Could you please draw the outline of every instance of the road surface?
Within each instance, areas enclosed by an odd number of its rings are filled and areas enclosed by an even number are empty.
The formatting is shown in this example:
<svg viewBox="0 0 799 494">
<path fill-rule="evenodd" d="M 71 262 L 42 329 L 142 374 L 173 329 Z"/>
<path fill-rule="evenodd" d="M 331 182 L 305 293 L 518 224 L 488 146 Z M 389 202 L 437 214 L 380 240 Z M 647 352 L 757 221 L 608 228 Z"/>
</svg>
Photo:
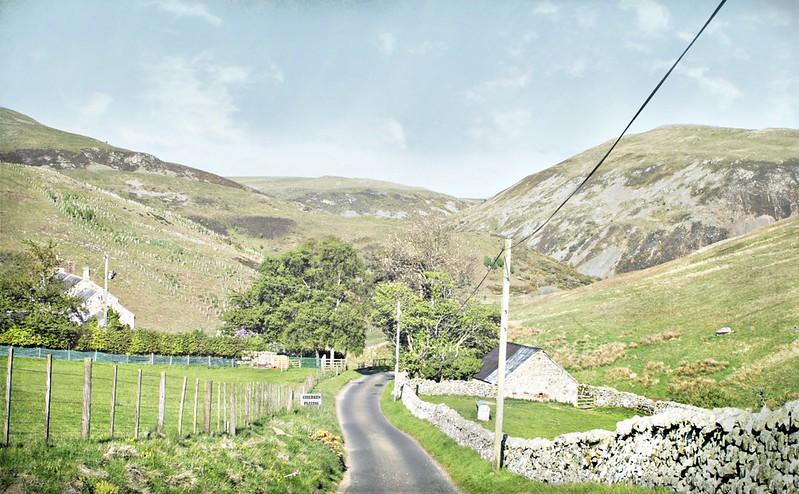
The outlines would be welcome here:
<svg viewBox="0 0 799 494">
<path fill-rule="evenodd" d="M 391 375 L 387 373 L 374 373 L 355 380 L 344 388 L 337 399 L 337 411 L 344 435 L 349 467 L 342 484 L 342 491 L 349 493 L 456 493 L 457 491 L 447 477 L 421 447 L 413 440 L 390 424 L 382 414 L 379 404 L 380 397 Z"/>
</svg>

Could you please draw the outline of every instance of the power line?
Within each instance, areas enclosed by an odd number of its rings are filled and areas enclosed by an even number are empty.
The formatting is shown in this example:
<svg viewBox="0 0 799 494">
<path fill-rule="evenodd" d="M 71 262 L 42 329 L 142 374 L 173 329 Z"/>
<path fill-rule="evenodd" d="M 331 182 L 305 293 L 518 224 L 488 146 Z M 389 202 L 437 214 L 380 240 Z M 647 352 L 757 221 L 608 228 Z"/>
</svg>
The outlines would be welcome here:
<svg viewBox="0 0 799 494">
<path fill-rule="evenodd" d="M 576 193 L 580 191 L 583 187 L 603 164 L 632 125 L 684 57 L 715 17 L 727 0 L 721 0 L 715 9 L 705 22 L 701 28 L 663 76 L 607 151 L 580 183 L 557 207 L 544 221 L 529 234 L 513 244 L 511 249 L 527 241 L 543 229 Z M 461 310 L 477 292 L 487 278 L 494 266 L 505 251 L 503 247 L 493 261 L 480 281 L 461 305 Z"/>
</svg>

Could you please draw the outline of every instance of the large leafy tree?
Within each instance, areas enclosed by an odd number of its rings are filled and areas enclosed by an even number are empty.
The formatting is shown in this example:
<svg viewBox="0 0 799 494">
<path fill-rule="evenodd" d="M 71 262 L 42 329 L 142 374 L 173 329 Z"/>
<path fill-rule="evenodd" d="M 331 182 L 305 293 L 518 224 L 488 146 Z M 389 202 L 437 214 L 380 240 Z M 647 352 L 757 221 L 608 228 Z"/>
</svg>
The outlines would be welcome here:
<svg viewBox="0 0 799 494">
<path fill-rule="evenodd" d="M 334 239 L 305 242 L 295 249 L 278 256 L 267 258 L 260 267 L 260 275 L 252 287 L 231 297 L 232 307 L 224 313 L 225 331 L 229 334 L 246 331 L 261 335 L 265 340 L 279 343 L 286 349 L 305 352 L 334 348 L 358 353 L 363 350 L 365 339 L 365 322 L 361 303 L 367 288 L 365 265 L 351 245 Z"/>
<path fill-rule="evenodd" d="M 53 276 L 59 261 L 54 242 L 40 244 L 32 241 L 26 241 L 27 251 L 23 253 L 0 253 L 0 342 L 28 346 L 43 346 L 53 348 L 68 348 L 75 337 L 76 325 L 71 318 L 78 314 L 80 304 L 78 300 L 68 295 L 64 285 Z"/>
<path fill-rule="evenodd" d="M 494 306 L 470 305 L 461 308 L 461 303 L 450 297 L 453 283 L 449 275 L 429 271 L 425 276 L 426 283 L 420 288 L 394 282 L 382 283 L 378 285 L 372 298 L 370 317 L 371 323 L 382 330 L 390 340 L 394 342 L 396 327 L 396 305 L 398 300 L 402 307 L 400 339 L 401 345 L 401 367 L 413 376 L 437 380 L 448 379 L 468 379 L 480 368 L 482 358 L 498 341 L 499 312 Z"/>
</svg>

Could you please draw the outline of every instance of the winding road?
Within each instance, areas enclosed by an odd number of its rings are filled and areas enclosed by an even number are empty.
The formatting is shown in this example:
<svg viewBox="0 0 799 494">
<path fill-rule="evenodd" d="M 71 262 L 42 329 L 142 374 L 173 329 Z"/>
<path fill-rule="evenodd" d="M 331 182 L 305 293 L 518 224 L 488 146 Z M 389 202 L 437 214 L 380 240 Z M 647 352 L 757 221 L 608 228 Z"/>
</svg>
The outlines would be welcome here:
<svg viewBox="0 0 799 494">
<path fill-rule="evenodd" d="M 416 442 L 390 424 L 383 415 L 379 404 L 380 398 L 391 375 L 387 373 L 373 373 L 352 381 L 342 390 L 337 399 L 337 413 L 344 433 L 349 467 L 340 490 L 349 493 L 458 493 L 445 474 Z"/>
</svg>

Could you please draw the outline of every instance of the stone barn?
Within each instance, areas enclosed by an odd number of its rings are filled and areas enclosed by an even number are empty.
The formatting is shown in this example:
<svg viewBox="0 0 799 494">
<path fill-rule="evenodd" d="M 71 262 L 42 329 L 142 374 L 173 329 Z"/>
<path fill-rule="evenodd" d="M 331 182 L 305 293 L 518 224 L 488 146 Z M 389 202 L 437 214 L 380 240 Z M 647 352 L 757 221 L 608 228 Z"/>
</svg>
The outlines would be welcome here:
<svg viewBox="0 0 799 494">
<path fill-rule="evenodd" d="M 533 400 L 555 401 L 565 403 L 576 404 L 578 383 L 567 371 L 548 356 L 542 349 L 508 342 L 506 351 L 505 396 L 511 398 Z M 496 386 L 497 380 L 499 346 L 493 349 L 483 358 L 482 367 L 474 378 Z"/>
</svg>

